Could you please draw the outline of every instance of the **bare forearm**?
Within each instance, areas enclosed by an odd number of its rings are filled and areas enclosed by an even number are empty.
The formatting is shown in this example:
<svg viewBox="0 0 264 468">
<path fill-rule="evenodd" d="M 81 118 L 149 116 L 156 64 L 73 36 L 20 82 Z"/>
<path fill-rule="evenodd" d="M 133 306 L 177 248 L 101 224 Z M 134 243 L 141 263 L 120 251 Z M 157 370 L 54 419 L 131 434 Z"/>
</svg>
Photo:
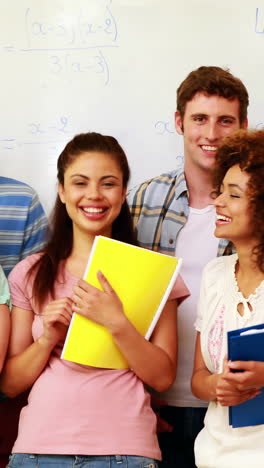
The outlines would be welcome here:
<svg viewBox="0 0 264 468">
<path fill-rule="evenodd" d="M 148 341 L 142 336 L 139 333 L 128 320 L 124 320 L 123 323 L 111 331 L 113 337 L 115 342 L 133 370 L 140 379 L 146 384 L 158 391 L 163 391 L 169 387 L 174 381 L 176 373 L 176 365 L 165 351 L 158 346 Z"/>
<path fill-rule="evenodd" d="M 214 401 L 217 397 L 216 392 L 217 382 L 219 377 L 218 374 L 211 374 L 207 369 L 196 370 L 193 375 L 191 383 L 192 391 L 194 395 L 198 398 L 202 400 L 209 401 Z"/>
<path fill-rule="evenodd" d="M 10 397 L 14 397 L 31 387 L 47 364 L 52 350 L 54 346 L 46 341 L 44 337 L 40 337 L 37 341 L 33 343 L 22 352 L 20 354 L 10 357 L 7 361 L 1 375 L 0 386 L 1 391 Z"/>
<path fill-rule="evenodd" d="M 211 401 L 215 401 L 223 406 L 232 406 L 240 404 L 247 400 L 256 396 L 259 392 L 258 388 L 248 389 L 239 389 L 237 385 L 229 377 L 230 371 L 228 371 L 228 366 L 225 359 L 223 371 L 221 374 L 210 374 L 208 370 L 204 369 L 198 369 L 194 373 L 192 381 L 192 389 L 194 394 L 201 399 Z"/>
</svg>

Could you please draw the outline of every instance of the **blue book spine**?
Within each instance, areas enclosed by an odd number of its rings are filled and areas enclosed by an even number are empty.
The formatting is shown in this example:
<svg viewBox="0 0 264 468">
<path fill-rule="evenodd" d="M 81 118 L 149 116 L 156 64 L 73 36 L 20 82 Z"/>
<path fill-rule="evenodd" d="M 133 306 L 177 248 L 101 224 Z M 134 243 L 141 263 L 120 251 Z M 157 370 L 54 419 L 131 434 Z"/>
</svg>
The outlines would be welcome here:
<svg viewBox="0 0 264 468">
<path fill-rule="evenodd" d="M 228 358 L 233 361 L 241 360 L 242 361 L 264 361 L 264 334 L 263 332 L 251 334 L 241 335 L 242 332 L 254 329 L 264 329 L 264 324 L 258 325 L 228 332 Z M 262 393 L 251 399 L 239 405 L 229 407 L 229 424 L 233 427 L 255 426 L 254 425 L 264 424 L 264 387 Z"/>
</svg>

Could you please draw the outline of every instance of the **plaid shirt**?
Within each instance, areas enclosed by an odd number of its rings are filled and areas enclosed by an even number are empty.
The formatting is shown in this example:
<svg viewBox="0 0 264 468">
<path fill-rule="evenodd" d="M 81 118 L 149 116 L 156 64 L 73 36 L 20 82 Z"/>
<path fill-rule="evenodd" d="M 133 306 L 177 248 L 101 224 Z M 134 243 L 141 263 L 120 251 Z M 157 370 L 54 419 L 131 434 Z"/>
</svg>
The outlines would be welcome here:
<svg viewBox="0 0 264 468">
<path fill-rule="evenodd" d="M 127 199 L 130 207 L 134 225 L 137 231 L 137 237 L 140 246 L 172 256 L 175 254 L 176 240 L 179 232 L 186 222 L 189 214 L 189 204 L 188 191 L 183 166 L 180 166 L 175 170 L 149 180 L 136 187 L 129 191 Z M 232 244 L 225 239 L 220 239 L 219 243 L 217 256 L 228 255 L 233 253 Z"/>
</svg>

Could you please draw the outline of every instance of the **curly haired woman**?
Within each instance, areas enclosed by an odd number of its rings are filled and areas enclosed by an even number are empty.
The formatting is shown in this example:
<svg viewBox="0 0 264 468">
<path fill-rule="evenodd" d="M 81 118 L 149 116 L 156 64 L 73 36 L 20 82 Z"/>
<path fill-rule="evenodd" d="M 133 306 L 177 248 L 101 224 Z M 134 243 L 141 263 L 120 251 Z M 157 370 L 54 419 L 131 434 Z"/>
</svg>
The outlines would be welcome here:
<svg viewBox="0 0 264 468">
<path fill-rule="evenodd" d="M 206 267 L 203 274 L 196 324 L 197 338 L 192 387 L 193 393 L 199 398 L 210 401 L 205 420 L 205 426 L 196 439 L 195 446 L 196 465 L 200 468 L 263 467 L 263 455 L 264 425 L 236 428 L 229 427 L 228 407 L 236 405 L 255 397 L 264 385 L 264 362 L 246 361 L 227 362 L 227 331 L 264 323 L 264 159 L 264 130 L 250 132 L 242 130 L 236 134 L 224 140 L 217 153 L 215 177 L 216 197 L 214 203 L 216 207 L 216 237 L 227 238 L 233 242 L 237 253 L 231 256 L 214 259 Z M 243 372 L 233 373 L 235 369 Z"/>
</svg>

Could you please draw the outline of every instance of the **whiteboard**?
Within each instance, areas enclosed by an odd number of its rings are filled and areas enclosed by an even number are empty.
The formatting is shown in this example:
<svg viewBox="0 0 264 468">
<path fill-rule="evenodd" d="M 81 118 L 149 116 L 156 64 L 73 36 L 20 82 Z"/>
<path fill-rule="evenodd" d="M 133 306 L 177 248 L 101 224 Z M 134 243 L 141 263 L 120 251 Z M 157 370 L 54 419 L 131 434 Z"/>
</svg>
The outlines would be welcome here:
<svg viewBox="0 0 264 468">
<path fill-rule="evenodd" d="M 78 132 L 96 131 L 115 136 L 126 151 L 132 173 L 131 186 L 175 167 L 182 156 L 182 139 L 174 130 L 174 114 L 176 106 L 176 89 L 190 71 L 202 65 L 216 65 L 230 68 L 231 72 L 242 79 L 250 94 L 249 122 L 251 127 L 261 127 L 264 123 L 264 0 L 255 3 L 248 0 L 184 0 L 2 0 L 0 6 L 0 48 L 1 76 L 0 99 L 1 105 L 0 150 L 1 175 L 16 178 L 30 184 L 36 189 L 47 212 L 52 208 L 56 189 L 56 160 L 66 143 Z"/>
</svg>

